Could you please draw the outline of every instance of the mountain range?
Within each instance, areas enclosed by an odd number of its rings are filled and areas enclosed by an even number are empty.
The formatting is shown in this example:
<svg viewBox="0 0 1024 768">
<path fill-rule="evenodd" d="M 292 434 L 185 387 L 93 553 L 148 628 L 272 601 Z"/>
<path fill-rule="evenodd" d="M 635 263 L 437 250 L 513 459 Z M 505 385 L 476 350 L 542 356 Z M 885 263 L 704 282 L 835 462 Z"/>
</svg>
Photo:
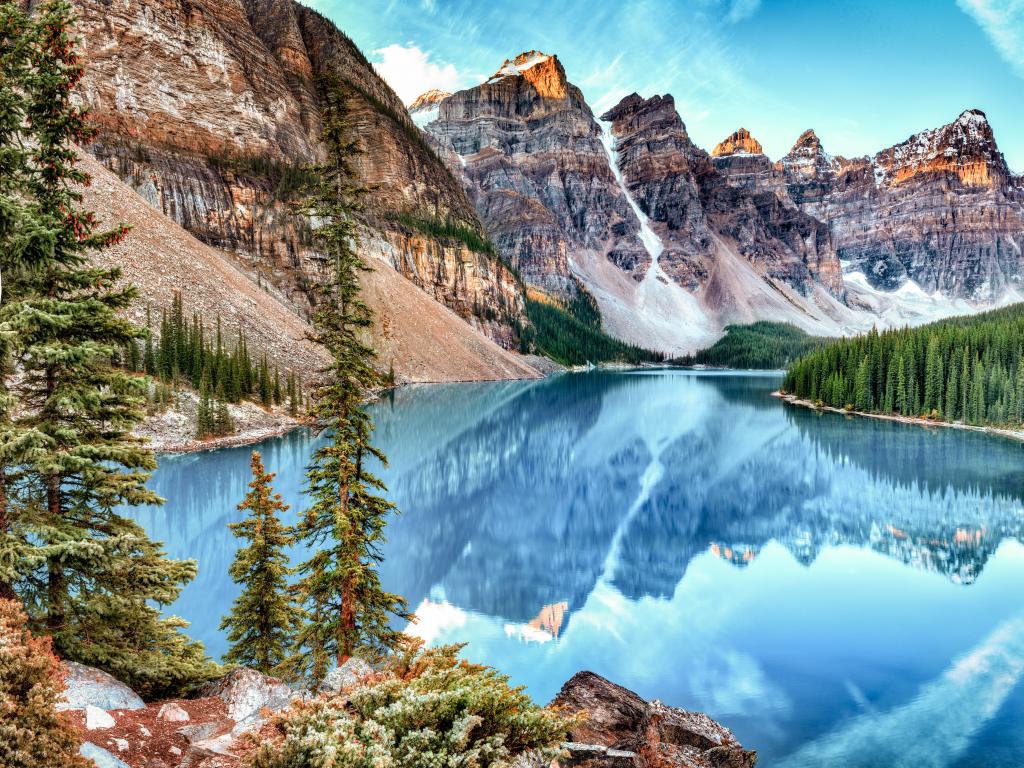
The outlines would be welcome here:
<svg viewBox="0 0 1024 768">
<path fill-rule="evenodd" d="M 355 163 L 367 191 L 359 242 L 374 269 L 367 294 L 377 314 L 373 343 L 403 381 L 426 381 L 536 376 L 528 358 L 516 354 L 524 345 L 526 295 L 567 303 L 589 294 L 608 334 L 673 355 L 712 343 L 729 323 L 784 319 L 815 334 L 838 335 L 969 312 L 1017 300 L 1024 256 L 1024 181 L 1009 171 L 983 113 L 975 110 L 868 158 L 830 156 L 812 130 L 799 137 L 791 152 L 774 163 L 743 128 L 708 152 L 693 144 L 670 95 L 630 95 L 597 117 L 555 56 L 531 50 L 505 61 L 485 83 L 454 93 L 429 91 L 407 108 L 350 39 L 325 17 L 291 0 L 122 0 L 75 0 L 86 75 L 80 90 L 101 132 L 88 151 L 112 174 L 103 194 L 89 197 L 103 219 L 118 215 L 117 201 L 140 199 L 156 212 L 136 229 L 158 222 L 173 236 L 153 237 L 128 270 L 155 308 L 168 305 L 174 290 L 222 279 L 202 265 L 213 255 L 249 287 L 248 310 L 207 294 L 198 308 L 246 329 L 286 367 L 312 366 L 309 350 L 252 320 L 286 311 L 300 330 L 306 322 L 322 267 L 306 222 L 291 213 L 287 198 L 302 181 L 303 165 L 322 157 L 315 74 L 333 72 L 348 92 L 350 130 L 361 149 Z M 154 279 L 158 264 L 175 264 L 179 274 Z M 291 347 L 303 349 L 305 363 L 290 359 Z"/>
</svg>

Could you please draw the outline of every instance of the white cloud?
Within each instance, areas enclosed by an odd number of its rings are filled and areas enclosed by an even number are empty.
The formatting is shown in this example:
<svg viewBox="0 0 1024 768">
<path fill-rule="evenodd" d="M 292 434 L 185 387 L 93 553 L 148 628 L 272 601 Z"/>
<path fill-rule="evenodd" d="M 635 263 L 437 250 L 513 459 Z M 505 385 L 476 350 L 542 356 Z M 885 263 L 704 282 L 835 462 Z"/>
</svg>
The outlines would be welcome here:
<svg viewBox="0 0 1024 768">
<path fill-rule="evenodd" d="M 1018 76 L 1024 78 L 1024 0 L 957 0 L 958 5 L 981 27 L 1001 56 L 1011 67 Z"/>
<path fill-rule="evenodd" d="M 411 43 L 405 46 L 393 44 L 374 51 L 375 56 L 381 60 L 374 62 L 374 67 L 398 95 L 405 104 L 409 104 L 426 91 L 433 88 L 449 91 L 459 90 L 462 78 L 453 64 L 440 64 L 432 61 L 429 53 Z"/>
<path fill-rule="evenodd" d="M 749 18 L 755 14 L 761 5 L 761 0 L 732 0 L 728 16 L 728 20 L 732 23 L 736 23 Z"/>
</svg>

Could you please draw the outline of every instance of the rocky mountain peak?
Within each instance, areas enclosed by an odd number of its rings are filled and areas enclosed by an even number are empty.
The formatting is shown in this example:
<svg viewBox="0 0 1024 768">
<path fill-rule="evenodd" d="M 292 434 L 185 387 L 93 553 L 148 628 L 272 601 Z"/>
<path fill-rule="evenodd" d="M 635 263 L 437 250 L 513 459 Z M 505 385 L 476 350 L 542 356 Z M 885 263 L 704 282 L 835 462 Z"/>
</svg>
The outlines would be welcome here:
<svg viewBox="0 0 1024 768">
<path fill-rule="evenodd" d="M 437 105 L 446 98 L 450 96 L 450 92 L 437 89 L 431 89 L 418 96 L 409 106 L 409 110 L 411 111 Z"/>
<path fill-rule="evenodd" d="M 746 128 L 741 128 L 714 147 L 711 155 L 715 157 L 721 157 L 739 154 L 763 154 L 763 149 L 759 142 L 751 136 L 750 132 Z"/>
<path fill-rule="evenodd" d="M 790 183 L 800 180 L 807 180 L 820 177 L 834 171 L 837 165 L 836 160 L 826 153 L 819 138 L 811 128 L 802 133 L 788 154 L 779 160 L 776 166 L 785 172 Z"/>
<path fill-rule="evenodd" d="M 451 96 L 450 92 L 435 89 L 431 89 L 420 95 L 407 109 L 414 122 L 421 127 L 437 119 L 441 102 Z"/>
<path fill-rule="evenodd" d="M 601 121 L 613 122 L 613 134 L 618 137 L 647 126 L 659 125 L 678 129 L 682 139 L 687 139 L 686 130 L 676 110 L 674 99 L 670 94 L 657 95 L 645 100 L 635 92 L 623 98 L 616 106 L 601 115 Z"/>
<path fill-rule="evenodd" d="M 820 140 L 813 129 L 808 129 L 801 134 L 798 138 L 792 149 L 790 154 L 816 154 L 822 150 L 822 145 Z"/>
<path fill-rule="evenodd" d="M 541 97 L 561 99 L 566 97 L 568 92 L 566 75 L 562 66 L 555 55 L 549 55 L 533 49 L 521 53 L 510 59 L 506 59 L 500 68 L 486 81 L 484 85 L 494 85 L 512 78 L 522 78 L 530 82 Z"/>
<path fill-rule="evenodd" d="M 984 112 L 977 109 L 967 109 L 955 121 L 943 126 L 915 134 L 902 143 L 878 153 L 873 159 L 874 177 L 877 186 L 894 187 L 923 175 L 948 173 L 957 176 L 962 184 L 969 187 L 983 187 L 1002 186 L 1009 182 L 1010 175 L 1004 159 L 997 146 L 992 129 Z"/>
</svg>

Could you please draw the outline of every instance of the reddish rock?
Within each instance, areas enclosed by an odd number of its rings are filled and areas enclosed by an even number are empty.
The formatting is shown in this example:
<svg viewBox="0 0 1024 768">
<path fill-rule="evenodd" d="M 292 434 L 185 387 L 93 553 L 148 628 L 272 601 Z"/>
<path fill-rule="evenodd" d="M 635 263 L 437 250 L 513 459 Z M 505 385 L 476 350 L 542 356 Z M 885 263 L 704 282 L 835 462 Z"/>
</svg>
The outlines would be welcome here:
<svg viewBox="0 0 1024 768">
<path fill-rule="evenodd" d="M 737 154 L 763 154 L 763 149 L 759 142 L 753 138 L 747 129 L 741 127 L 740 129 L 715 146 L 711 153 L 712 157 L 719 157 Z"/>
<path fill-rule="evenodd" d="M 583 722 L 569 733 L 571 742 L 565 745 L 571 756 L 562 766 L 585 766 L 589 768 L 617 768 L 621 766 L 640 768 L 753 768 L 757 758 L 756 752 L 743 749 L 731 732 L 706 715 L 667 706 L 659 702 L 646 702 L 634 693 L 591 672 L 580 672 L 565 684 L 552 703 L 569 713 L 585 715 Z"/>
<path fill-rule="evenodd" d="M 506 348 L 518 347 L 517 324 L 522 318 L 522 295 L 512 274 L 494 255 L 462 247 L 464 238 L 421 231 L 407 221 L 424 221 L 479 235 L 483 228 L 463 189 L 413 123 L 401 102 L 350 40 L 322 15 L 291 0 L 229 0 L 215 4 L 197 4 L 180 0 L 75 0 L 86 71 L 81 90 L 102 132 L 89 150 L 156 207 L 204 242 L 230 253 L 241 267 L 255 273 L 301 311 L 309 311 L 311 290 L 320 282 L 320 265 L 303 218 L 290 215 L 286 198 L 297 180 L 297 165 L 321 157 L 319 103 L 312 76 L 329 71 L 337 73 L 350 94 L 348 121 L 361 151 L 355 165 L 366 188 L 365 220 L 373 234 L 391 245 L 391 265 Z"/>
</svg>

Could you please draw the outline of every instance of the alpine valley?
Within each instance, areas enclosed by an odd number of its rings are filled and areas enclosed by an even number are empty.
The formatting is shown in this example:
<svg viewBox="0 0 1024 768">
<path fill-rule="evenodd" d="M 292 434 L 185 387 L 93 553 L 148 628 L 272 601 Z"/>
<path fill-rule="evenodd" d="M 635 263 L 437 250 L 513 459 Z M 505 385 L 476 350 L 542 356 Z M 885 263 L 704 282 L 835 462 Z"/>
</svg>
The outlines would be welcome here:
<svg viewBox="0 0 1024 768">
<path fill-rule="evenodd" d="M 359 243 L 376 268 L 364 278 L 376 316 L 374 344 L 402 382 L 534 377 L 531 357 L 526 298 L 568 306 L 581 298 L 597 307 L 604 332 L 642 348 L 678 356 L 711 345 L 729 324 L 783 320 L 817 336 L 838 336 L 981 311 L 1019 299 L 1024 255 L 1024 181 L 1009 170 L 983 112 L 970 108 L 946 126 L 925 130 L 868 158 L 830 156 L 811 129 L 800 135 L 789 154 L 774 162 L 742 127 L 708 152 L 693 143 L 671 95 L 628 95 L 601 116 L 594 114 L 556 56 L 531 50 L 507 60 L 484 83 L 452 94 L 432 89 L 406 108 L 348 37 L 323 16 L 291 0 L 226 0 L 217 4 L 179 0 L 76 0 L 87 74 L 80 91 L 102 131 L 88 151 L 115 176 L 91 195 L 90 204 L 113 219 L 130 200 L 149 205 L 135 227 L 164 231 L 125 264 L 155 307 L 170 306 L 174 291 L 203 278 L 249 283 L 245 291 L 266 317 L 285 311 L 302 327 L 323 268 L 306 225 L 288 207 L 289 192 L 301 177 L 301 166 L 322 156 L 315 74 L 332 71 L 349 88 L 352 130 L 361 150 L 356 162 L 367 191 Z M 287 369 L 309 369 L 310 350 L 287 342 L 281 322 L 257 327 L 228 299 L 229 290 L 203 296 L 201 310 L 243 327 Z"/>
</svg>

